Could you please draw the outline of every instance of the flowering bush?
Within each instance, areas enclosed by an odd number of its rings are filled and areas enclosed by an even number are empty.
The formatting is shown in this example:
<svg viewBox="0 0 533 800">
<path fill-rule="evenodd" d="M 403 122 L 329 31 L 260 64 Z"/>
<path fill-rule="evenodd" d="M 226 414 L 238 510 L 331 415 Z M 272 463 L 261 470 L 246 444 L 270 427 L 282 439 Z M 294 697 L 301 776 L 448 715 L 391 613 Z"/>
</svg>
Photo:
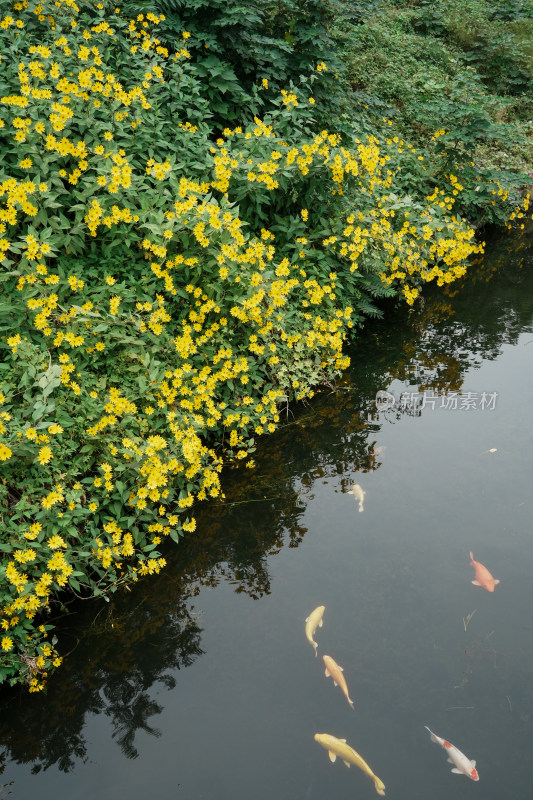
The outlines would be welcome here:
<svg viewBox="0 0 533 800">
<path fill-rule="evenodd" d="M 379 313 L 373 300 L 398 292 L 411 304 L 425 281 L 450 282 L 464 273 L 468 256 L 479 249 L 472 229 L 452 211 L 463 186 L 453 172 L 425 198 L 414 199 L 401 192 L 399 178 L 406 153 L 424 170 L 413 148 L 394 138 L 383 141 L 371 136 L 345 147 L 336 133 L 314 131 L 314 101 L 309 88 L 328 66 L 320 61 L 313 76 L 285 89 L 272 102 L 274 112 L 250 125 L 213 133 L 184 30 L 179 47 L 171 54 L 156 36 L 160 19 L 151 13 L 128 21 L 110 2 L 22 0 L 0 22 L 2 53 L 0 216 L 1 288 L 0 440 L 2 525 L 0 578 L 1 680 L 29 683 L 30 691 L 40 691 L 47 673 L 61 662 L 46 620 L 52 599 L 65 589 L 82 598 L 103 595 L 165 566 L 161 544 L 195 530 L 193 502 L 221 495 L 220 474 L 224 461 L 253 463 L 254 436 L 277 429 L 279 403 L 312 396 L 313 388 L 347 368 L 342 342 L 366 314 Z M 266 78 L 258 91 L 269 91 Z"/>
</svg>

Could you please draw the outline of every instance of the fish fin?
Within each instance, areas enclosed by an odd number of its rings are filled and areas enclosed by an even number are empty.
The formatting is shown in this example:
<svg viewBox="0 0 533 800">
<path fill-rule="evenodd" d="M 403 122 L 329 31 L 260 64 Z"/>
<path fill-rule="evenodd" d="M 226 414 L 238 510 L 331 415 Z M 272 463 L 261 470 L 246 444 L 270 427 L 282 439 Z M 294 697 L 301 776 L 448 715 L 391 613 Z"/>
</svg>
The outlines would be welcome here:
<svg viewBox="0 0 533 800">
<path fill-rule="evenodd" d="M 323 625 L 323 621 L 321 618 L 318 624 L 319 627 L 322 627 Z"/>
<path fill-rule="evenodd" d="M 472 767 L 475 768 L 476 766 L 476 760 L 473 760 L 470 762 Z"/>
<path fill-rule="evenodd" d="M 500 582 L 499 578 L 498 580 L 497 578 L 494 582 L 495 584 L 499 584 Z"/>
<path fill-rule="evenodd" d="M 353 701 L 352 702 L 349 698 L 348 701 L 352 709 L 353 710 L 354 710 L 354 706 Z"/>
<path fill-rule="evenodd" d="M 338 685 L 336 681 L 334 679 L 333 683 L 334 681 L 334 686 L 337 687 L 337 685 Z"/>
<path fill-rule="evenodd" d="M 325 676 L 328 677 L 330 676 L 330 674 L 328 669 L 326 666 L 325 672 Z"/>
<path fill-rule="evenodd" d="M 454 773 L 459 774 L 463 774 L 461 770 L 455 767 L 451 769 L 451 772 Z"/>
<path fill-rule="evenodd" d="M 473 553 L 471 550 L 469 554 L 472 562 L 474 561 Z"/>
<path fill-rule="evenodd" d="M 452 760 L 454 759 L 448 758 L 447 760 L 448 762 L 454 764 L 452 763 L 456 763 Z"/>
<path fill-rule="evenodd" d="M 482 584 L 479 581 L 475 580 L 473 580 L 472 583 L 473 585 L 480 586 L 481 588 Z"/>
<path fill-rule="evenodd" d="M 340 670 L 341 670 L 342 673 L 344 671 L 343 668 L 338 665 Z"/>
<path fill-rule="evenodd" d="M 332 751 L 328 751 L 330 761 L 333 763 L 336 761 L 336 754 Z"/>
<path fill-rule="evenodd" d="M 344 763 L 348 768 L 350 768 L 350 764 L 349 762 L 345 760 Z"/>
<path fill-rule="evenodd" d="M 345 743 L 346 743 L 346 739 L 341 739 L 340 741 L 344 742 Z"/>
</svg>

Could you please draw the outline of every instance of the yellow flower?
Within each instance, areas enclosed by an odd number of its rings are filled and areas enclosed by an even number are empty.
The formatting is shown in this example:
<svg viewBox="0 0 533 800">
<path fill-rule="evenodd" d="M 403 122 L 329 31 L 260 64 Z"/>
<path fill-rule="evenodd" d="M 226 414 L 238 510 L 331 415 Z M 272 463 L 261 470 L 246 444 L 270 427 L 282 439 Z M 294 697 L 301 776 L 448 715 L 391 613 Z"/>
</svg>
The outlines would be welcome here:
<svg viewBox="0 0 533 800">
<path fill-rule="evenodd" d="M 53 550 L 60 548 L 66 548 L 67 546 L 65 542 L 62 537 L 56 534 L 47 540 L 48 547 Z"/>
<path fill-rule="evenodd" d="M 53 457 L 52 451 L 50 447 L 45 446 L 45 447 L 40 448 L 37 459 L 41 465 L 48 464 Z"/>
<path fill-rule="evenodd" d="M 9 459 L 12 455 L 12 450 L 8 447 L 2 443 L 0 443 L 0 461 L 5 461 Z"/>
<path fill-rule="evenodd" d="M 121 300 L 122 299 L 118 296 L 113 296 L 110 300 L 110 314 L 114 316 L 117 314 L 119 305 Z"/>
<path fill-rule="evenodd" d="M 30 526 L 30 530 L 24 534 L 25 538 L 30 541 L 36 539 L 38 535 L 42 528 L 41 523 L 35 523 Z"/>
<path fill-rule="evenodd" d="M 1 642 L 1 646 L 4 651 L 8 651 L 12 649 L 13 647 L 13 640 L 8 636 L 3 636 Z"/>
</svg>

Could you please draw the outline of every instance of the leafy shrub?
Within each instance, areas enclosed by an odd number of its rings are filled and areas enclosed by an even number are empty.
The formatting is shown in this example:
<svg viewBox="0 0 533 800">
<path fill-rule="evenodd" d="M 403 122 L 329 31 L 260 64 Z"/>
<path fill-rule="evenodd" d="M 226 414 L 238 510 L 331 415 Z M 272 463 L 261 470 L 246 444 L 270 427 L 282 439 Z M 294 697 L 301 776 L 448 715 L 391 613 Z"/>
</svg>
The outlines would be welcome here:
<svg viewBox="0 0 533 800">
<path fill-rule="evenodd" d="M 160 35 L 169 49 L 174 49 L 184 30 L 191 33 L 191 52 L 194 58 L 194 71 L 201 81 L 201 91 L 208 102 L 216 127 L 223 128 L 229 124 L 251 122 L 256 114 L 272 110 L 269 96 L 259 96 L 256 90 L 262 79 L 268 80 L 272 91 L 277 93 L 291 81 L 314 70 L 317 64 L 324 62 L 328 67 L 315 87 L 315 95 L 324 121 L 333 115 L 338 118 L 342 97 L 337 87 L 336 74 L 342 71 L 342 65 L 329 25 L 340 8 L 339 0 L 310 0 L 304 3 L 294 0 L 281 3 L 270 0 L 136 0 L 125 3 L 125 10 L 133 15 L 150 12 L 160 17 Z"/>
</svg>

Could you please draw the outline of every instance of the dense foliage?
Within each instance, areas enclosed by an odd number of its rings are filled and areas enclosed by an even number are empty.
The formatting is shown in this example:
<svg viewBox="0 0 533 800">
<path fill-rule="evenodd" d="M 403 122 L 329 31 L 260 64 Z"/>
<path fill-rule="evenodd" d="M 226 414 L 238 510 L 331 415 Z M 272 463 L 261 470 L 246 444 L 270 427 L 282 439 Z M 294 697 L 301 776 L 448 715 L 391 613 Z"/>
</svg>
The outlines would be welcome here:
<svg viewBox="0 0 533 800">
<path fill-rule="evenodd" d="M 192 31 L 146 9 L 133 18 L 106 0 L 19 0 L 0 22 L 0 254 L 0 354 L 0 497 L 2 520 L 0 583 L 1 651 L 0 680 L 28 683 L 32 692 L 42 689 L 47 672 L 61 662 L 46 621 L 52 600 L 66 590 L 82 598 L 104 595 L 164 567 L 163 543 L 196 529 L 190 509 L 195 501 L 220 496 L 220 474 L 224 461 L 253 463 L 254 437 L 277 429 L 280 404 L 308 397 L 348 366 L 342 343 L 367 315 L 379 314 L 379 298 L 398 295 L 412 305 L 425 282 L 449 283 L 463 275 L 470 255 L 481 250 L 463 210 L 482 205 L 498 220 L 526 215 L 528 196 L 518 205 L 520 180 L 465 167 L 479 138 L 476 125 L 434 129 L 422 149 L 396 135 L 393 119 L 382 116 L 374 134 L 344 120 L 340 133 L 323 128 L 324 112 L 344 78 L 322 57 L 315 59 L 302 22 L 281 36 L 285 19 L 314 19 L 324 48 L 333 17 L 320 13 L 320 3 L 288 4 L 278 19 L 269 3 L 242 4 L 259 16 L 237 20 L 233 36 L 223 20 L 239 6 L 214 2 L 209 16 L 202 1 L 173 4 L 187 11 Z M 256 25 L 286 47 L 262 44 L 286 65 L 273 79 L 255 73 L 268 63 L 258 55 L 262 34 L 251 44 L 252 60 L 241 72 L 230 56 L 243 50 L 244 25 Z M 238 120 L 239 96 L 251 99 Z"/>
</svg>

